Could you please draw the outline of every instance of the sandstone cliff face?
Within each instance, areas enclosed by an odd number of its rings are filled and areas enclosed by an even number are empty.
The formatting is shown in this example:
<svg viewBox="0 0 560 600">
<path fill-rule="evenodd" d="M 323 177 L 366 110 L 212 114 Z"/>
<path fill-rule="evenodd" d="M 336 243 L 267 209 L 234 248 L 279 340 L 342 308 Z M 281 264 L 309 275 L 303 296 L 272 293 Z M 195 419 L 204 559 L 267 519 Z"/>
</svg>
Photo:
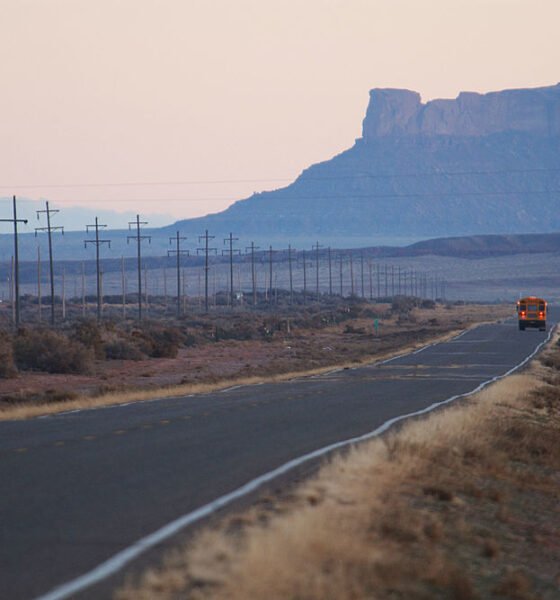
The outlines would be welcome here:
<svg viewBox="0 0 560 600">
<path fill-rule="evenodd" d="M 482 136 L 506 132 L 521 132 L 547 136 L 560 135 L 560 83 L 554 86 L 532 89 L 510 90 L 485 94 L 463 92 L 454 100 L 434 100 L 422 105 L 419 94 L 407 90 L 387 89 L 374 89 L 370 91 L 370 100 L 366 116 L 363 122 L 363 137 L 366 142 L 383 136 L 424 135 Z"/>
<path fill-rule="evenodd" d="M 266 235 L 284 238 L 286 246 L 296 236 L 311 236 L 315 239 L 366 237 L 376 241 L 381 237 L 427 237 L 503 233 L 539 233 L 560 231 L 560 84 L 545 88 L 503 91 L 488 94 L 462 93 L 454 100 L 437 100 L 423 104 L 418 93 L 404 90 L 376 89 L 370 93 L 371 99 L 364 123 L 363 137 L 353 147 L 331 159 L 308 168 L 293 183 L 282 189 L 257 194 L 237 202 L 221 213 L 182 223 L 180 228 L 189 236 L 208 229 L 218 234 L 234 231 L 260 241 Z"/>
</svg>

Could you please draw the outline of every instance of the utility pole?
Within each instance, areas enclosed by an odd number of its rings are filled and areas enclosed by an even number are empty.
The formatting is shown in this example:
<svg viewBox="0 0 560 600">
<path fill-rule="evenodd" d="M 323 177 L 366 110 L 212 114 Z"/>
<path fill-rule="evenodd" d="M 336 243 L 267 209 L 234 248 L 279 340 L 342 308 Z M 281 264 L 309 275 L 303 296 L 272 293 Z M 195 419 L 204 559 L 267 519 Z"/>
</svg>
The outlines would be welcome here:
<svg viewBox="0 0 560 600">
<path fill-rule="evenodd" d="M 293 303 L 293 278 L 292 255 L 292 249 L 290 243 L 288 246 L 288 254 L 289 276 L 290 298 L 290 305 L 294 304 Z"/>
<path fill-rule="evenodd" d="M 245 249 L 246 253 L 249 249 L 251 252 L 251 266 L 252 284 L 253 306 L 256 306 L 256 282 L 255 259 L 255 250 L 260 248 L 253 243 L 255 242 L 251 242 L 251 246 Z"/>
<path fill-rule="evenodd" d="M 234 292 L 233 269 L 233 258 L 234 254 L 240 254 L 240 250 L 233 248 L 233 242 L 239 240 L 239 238 L 234 238 L 232 233 L 230 231 L 229 237 L 223 240 L 224 244 L 229 241 L 229 250 L 222 250 L 222 255 L 226 254 L 227 256 L 229 253 L 230 261 L 230 302 L 233 310 L 234 304 Z"/>
<path fill-rule="evenodd" d="M 349 255 L 350 261 L 350 268 L 351 288 L 351 297 L 353 297 L 355 293 L 354 287 L 354 283 L 353 262 L 353 254 L 351 250 Z"/>
<path fill-rule="evenodd" d="M 136 240 L 137 246 L 137 260 L 138 282 L 138 320 L 142 321 L 142 275 L 141 252 L 141 245 L 142 241 L 147 239 L 150 244 L 151 242 L 151 236 L 141 235 L 141 225 L 147 225 L 147 222 L 141 222 L 138 213 L 136 219 L 136 220 L 128 223 L 130 231 L 134 225 L 136 228 L 136 234 L 132 236 L 127 236 L 127 245 L 132 240 Z"/>
<path fill-rule="evenodd" d="M 86 233 L 89 233 L 91 228 L 95 230 L 95 240 L 84 240 L 84 246 L 86 249 L 88 244 L 94 244 L 96 248 L 96 273 L 97 295 L 97 321 L 101 322 L 102 306 L 101 277 L 100 266 L 100 246 L 108 243 L 109 249 L 111 244 L 110 240 L 99 239 L 99 229 L 108 227 L 98 223 L 98 217 L 95 217 L 95 224 L 91 225 L 86 225 Z"/>
<path fill-rule="evenodd" d="M 199 244 L 203 239 L 205 242 L 204 248 L 197 248 L 197 254 L 204 251 L 205 259 L 205 264 L 204 268 L 205 272 L 205 311 L 207 314 L 209 309 L 208 302 L 208 286 L 209 264 L 209 251 L 216 252 L 216 248 L 209 248 L 209 240 L 214 239 L 216 236 L 209 236 L 207 229 L 204 235 L 198 237 Z"/>
<path fill-rule="evenodd" d="M 83 261 L 82 260 L 81 267 L 81 287 L 82 309 L 82 316 L 84 319 L 86 315 L 85 286 L 85 265 Z"/>
<path fill-rule="evenodd" d="M 13 215 L 12 219 L 0 219 L 0 222 L 9 222 L 13 223 L 14 231 L 14 247 L 15 269 L 15 327 L 19 329 L 20 321 L 20 306 L 19 283 L 19 258 L 18 235 L 18 223 L 22 223 L 27 224 L 27 219 L 17 219 L 17 212 L 16 197 L 14 194 L 13 199 Z"/>
<path fill-rule="evenodd" d="M 388 287 L 388 266 L 385 262 L 384 268 L 385 284 L 385 296 L 386 300 L 389 296 Z"/>
<path fill-rule="evenodd" d="M 343 296 L 343 258 L 342 254 L 339 254 L 339 262 L 340 288 L 340 293 L 341 299 Z"/>
<path fill-rule="evenodd" d="M 363 251 L 361 251 L 360 254 L 361 274 L 361 298 L 365 298 L 364 274 L 364 260 Z"/>
<path fill-rule="evenodd" d="M 181 237 L 178 230 L 175 237 L 169 238 L 170 245 L 174 240 L 177 247 L 173 250 L 168 250 L 168 256 L 175 254 L 176 256 L 176 265 L 177 287 L 177 318 L 181 318 L 181 264 L 180 259 L 181 255 L 189 255 L 189 250 L 180 250 L 180 242 L 187 239 L 187 237 Z"/>
<path fill-rule="evenodd" d="M 273 302 L 273 252 L 274 252 L 271 245 L 269 247 L 269 303 L 272 304 Z"/>
<path fill-rule="evenodd" d="M 332 279 L 332 263 L 331 252 L 331 248 L 329 245 L 328 250 L 328 263 L 329 283 L 329 295 L 331 298 L 333 294 Z"/>
<path fill-rule="evenodd" d="M 371 261 L 368 261 L 369 279 L 369 298 L 371 302 L 373 299 L 373 283 L 372 270 L 372 266 Z"/>
<path fill-rule="evenodd" d="M 46 200 L 46 209 L 44 210 L 36 211 L 37 215 L 37 219 L 39 219 L 40 214 L 45 213 L 47 217 L 47 227 L 35 228 L 35 237 L 37 233 L 43 231 L 47 231 L 48 235 L 49 257 L 50 278 L 51 300 L 51 325 L 54 326 L 55 322 L 54 290 L 54 270 L 52 244 L 52 231 L 60 230 L 63 236 L 64 234 L 64 230 L 63 226 L 51 227 L 51 214 L 57 214 L 59 210 L 49 208 L 49 202 Z"/>
<path fill-rule="evenodd" d="M 122 314 L 123 320 L 126 319 L 126 288 L 125 265 L 125 261 L 124 256 L 121 256 L 121 271 L 122 305 Z"/>
<path fill-rule="evenodd" d="M 319 250 L 322 246 L 320 245 L 318 241 L 317 241 L 315 245 L 311 246 L 313 247 L 311 248 L 315 250 L 316 268 L 316 294 L 317 302 L 319 299 Z"/>
<path fill-rule="evenodd" d="M 306 260 L 306 255 L 305 250 L 302 250 L 303 260 L 303 302 L 304 306 L 306 304 L 307 288 L 307 281 Z"/>
<path fill-rule="evenodd" d="M 38 305 L 38 319 L 40 323 L 42 320 L 42 306 L 41 283 L 41 260 L 40 247 L 38 244 L 37 249 L 37 283 Z"/>
</svg>

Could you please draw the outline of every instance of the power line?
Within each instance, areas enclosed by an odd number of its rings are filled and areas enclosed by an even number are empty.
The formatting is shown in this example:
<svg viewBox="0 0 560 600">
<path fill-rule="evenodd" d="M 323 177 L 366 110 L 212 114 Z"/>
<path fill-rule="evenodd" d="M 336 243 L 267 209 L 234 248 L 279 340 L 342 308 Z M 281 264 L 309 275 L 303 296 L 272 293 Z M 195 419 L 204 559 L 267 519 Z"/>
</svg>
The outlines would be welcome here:
<svg viewBox="0 0 560 600">
<path fill-rule="evenodd" d="M 20 184 L 0 185 L 0 189 L 13 188 L 68 188 L 109 187 L 152 186 L 185 185 L 199 185 L 222 184 L 279 182 L 294 181 L 299 178 L 284 178 L 272 177 L 270 178 L 226 179 L 192 180 L 165 181 L 121 182 L 96 182 L 74 183 Z M 467 175 L 497 175 L 515 173 L 537 173 L 560 172 L 560 168 L 534 168 L 530 169 L 512 169 L 488 170 L 421 172 L 387 173 L 365 173 L 358 175 L 314 177 L 306 176 L 301 181 L 341 180 L 348 179 L 406 177 L 444 176 Z"/>
<path fill-rule="evenodd" d="M 377 193 L 363 194 L 346 194 L 311 196 L 293 195 L 279 198 L 278 201 L 320 200 L 363 199 L 369 200 L 378 199 L 387 199 L 421 197 L 453 197 L 500 196 L 537 195 L 560 194 L 560 189 L 549 189 L 545 190 L 516 190 L 494 191 L 468 192 L 449 191 L 445 192 L 405 193 L 375 194 Z M 197 198 L 189 197 L 177 198 L 156 197 L 148 198 L 127 198 L 121 199 L 115 198 L 104 200 L 98 200 L 99 203 L 113 203 L 164 202 L 169 203 L 179 202 L 183 203 L 188 202 L 205 202 L 219 200 L 234 202 L 251 199 L 251 196 L 237 200 L 233 200 L 231 196 L 213 197 L 212 196 Z M 270 190 L 262 193 L 276 193 L 281 190 Z M 72 205 L 73 208 L 78 205 Z"/>
</svg>

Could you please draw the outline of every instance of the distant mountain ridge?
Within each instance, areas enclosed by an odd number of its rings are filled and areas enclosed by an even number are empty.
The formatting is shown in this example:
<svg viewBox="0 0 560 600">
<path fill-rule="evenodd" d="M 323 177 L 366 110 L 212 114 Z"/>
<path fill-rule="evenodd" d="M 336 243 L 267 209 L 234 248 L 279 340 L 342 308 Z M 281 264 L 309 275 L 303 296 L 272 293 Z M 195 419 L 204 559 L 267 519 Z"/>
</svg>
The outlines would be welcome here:
<svg viewBox="0 0 560 600">
<path fill-rule="evenodd" d="M 463 92 L 454 100 L 434 100 L 422 105 L 419 94 L 408 90 L 372 89 L 361 138 L 353 146 L 332 159 L 309 167 L 289 186 L 275 191 L 259 193 L 237 202 L 222 213 L 181 221 L 168 228 L 198 234 L 206 229 L 219 234 L 233 231 L 243 236 L 276 234 L 287 237 L 306 234 L 313 238 L 370 236 L 373 245 L 377 236 L 428 237 L 500 233 L 551 232 L 560 228 L 560 84 L 549 87 L 503 91 L 481 94 Z"/>
</svg>

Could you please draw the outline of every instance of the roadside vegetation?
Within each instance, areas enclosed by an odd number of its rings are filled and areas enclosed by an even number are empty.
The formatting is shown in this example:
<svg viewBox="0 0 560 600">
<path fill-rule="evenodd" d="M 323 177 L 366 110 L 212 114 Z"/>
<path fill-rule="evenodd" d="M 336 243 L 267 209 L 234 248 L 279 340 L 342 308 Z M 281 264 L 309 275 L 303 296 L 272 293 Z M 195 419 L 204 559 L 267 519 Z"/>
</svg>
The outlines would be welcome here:
<svg viewBox="0 0 560 600">
<path fill-rule="evenodd" d="M 471 600 L 482 599 L 554 600 L 560 597 L 560 348 L 557 338 L 524 372 L 497 382 L 471 398 L 422 419 L 411 421 L 396 431 L 333 457 L 313 478 L 295 489 L 263 494 L 248 511 L 220 518 L 198 532 L 187 545 L 168 554 L 160 568 L 148 570 L 139 581 L 129 581 L 115 595 L 116 600 L 170 599 L 223 600 L 352 600 L 361 598 L 422 600 L 433 599 Z"/>
<path fill-rule="evenodd" d="M 392 303 L 372 303 L 355 298 L 345 299 L 327 298 L 321 303 L 249 311 L 224 308 L 206 315 L 190 315 L 180 320 L 132 321 L 76 319 L 54 329 L 38 325 L 21 327 L 17 332 L 5 329 L 0 337 L 0 418 L 22 418 L 50 412 L 187 393 L 203 392 L 225 386 L 320 372 L 336 366 L 352 366 L 378 359 L 453 333 L 478 322 L 508 316 L 512 308 L 502 305 L 446 305 L 405 297 L 396 297 Z"/>
</svg>

